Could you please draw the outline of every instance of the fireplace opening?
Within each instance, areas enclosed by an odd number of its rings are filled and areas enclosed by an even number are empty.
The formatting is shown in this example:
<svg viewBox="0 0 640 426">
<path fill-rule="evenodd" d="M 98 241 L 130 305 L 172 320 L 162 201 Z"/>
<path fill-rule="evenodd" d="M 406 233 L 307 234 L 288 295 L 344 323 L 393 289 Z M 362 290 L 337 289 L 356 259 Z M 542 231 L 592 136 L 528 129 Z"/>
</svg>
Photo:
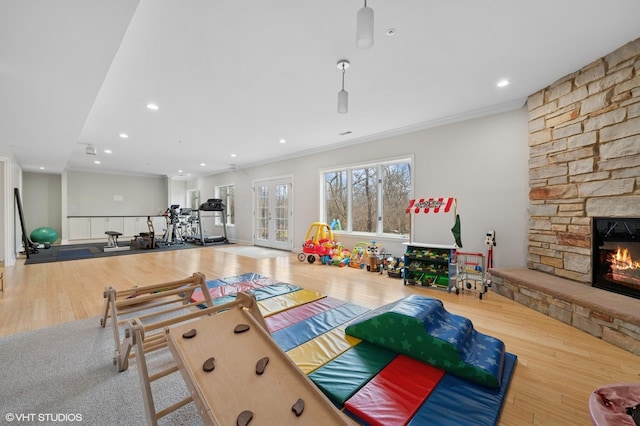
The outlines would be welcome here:
<svg viewBox="0 0 640 426">
<path fill-rule="evenodd" d="M 640 218 L 593 218 L 593 275 L 592 286 L 611 291 L 640 299 Z"/>
</svg>

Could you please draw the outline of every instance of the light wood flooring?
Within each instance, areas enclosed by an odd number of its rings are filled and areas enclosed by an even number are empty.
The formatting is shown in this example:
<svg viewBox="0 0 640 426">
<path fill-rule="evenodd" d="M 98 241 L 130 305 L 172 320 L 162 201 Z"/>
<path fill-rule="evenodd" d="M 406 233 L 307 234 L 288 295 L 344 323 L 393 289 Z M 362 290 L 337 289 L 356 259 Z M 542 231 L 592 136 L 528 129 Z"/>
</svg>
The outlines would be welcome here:
<svg viewBox="0 0 640 426">
<path fill-rule="evenodd" d="M 415 293 L 440 298 L 449 312 L 468 317 L 479 331 L 503 340 L 508 351 L 517 355 L 518 360 L 501 416 L 500 425 L 591 425 L 587 400 L 594 389 L 605 384 L 623 382 L 640 382 L 640 358 L 592 336 L 489 291 L 481 301 L 475 293 L 455 295 L 439 289 L 404 286 L 401 280 L 356 269 L 301 263 L 296 258 L 296 253 L 284 253 L 280 258 L 256 259 L 222 251 L 215 247 L 201 247 L 193 249 L 120 256 L 24 266 L 24 259 L 6 270 L 5 289 L 0 295 L 0 336 L 8 335 L 100 315 L 103 305 L 103 289 L 108 286 L 124 289 L 132 286 L 164 282 L 185 278 L 197 271 L 204 273 L 207 280 L 251 272 L 318 291 L 336 298 L 373 308 Z"/>
</svg>

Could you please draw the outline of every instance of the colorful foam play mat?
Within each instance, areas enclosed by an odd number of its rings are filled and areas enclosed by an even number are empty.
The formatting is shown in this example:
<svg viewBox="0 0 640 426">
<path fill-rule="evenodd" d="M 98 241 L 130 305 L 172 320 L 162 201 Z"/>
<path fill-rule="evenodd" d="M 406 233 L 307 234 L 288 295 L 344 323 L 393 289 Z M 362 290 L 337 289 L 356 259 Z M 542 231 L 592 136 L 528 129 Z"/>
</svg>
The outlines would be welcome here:
<svg viewBox="0 0 640 426">
<path fill-rule="evenodd" d="M 440 300 L 423 296 L 413 295 L 373 310 L 332 298 L 296 285 L 281 282 L 253 273 L 208 281 L 207 286 L 216 306 L 234 299 L 237 292 L 250 292 L 255 296 L 272 337 L 295 363 L 336 406 L 357 422 L 365 425 L 489 425 L 497 423 L 517 359 L 516 355 L 506 352 L 502 341 L 475 331 L 470 320 L 447 311 Z M 195 292 L 193 301 L 204 301 L 203 294 Z"/>
</svg>

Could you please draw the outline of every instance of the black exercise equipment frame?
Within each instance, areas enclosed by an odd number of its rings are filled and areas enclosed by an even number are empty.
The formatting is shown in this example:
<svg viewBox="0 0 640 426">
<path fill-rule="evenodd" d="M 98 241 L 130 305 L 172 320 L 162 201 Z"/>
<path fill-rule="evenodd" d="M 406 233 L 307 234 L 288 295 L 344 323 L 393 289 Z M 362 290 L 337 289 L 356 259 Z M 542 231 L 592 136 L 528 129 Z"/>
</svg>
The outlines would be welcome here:
<svg viewBox="0 0 640 426">
<path fill-rule="evenodd" d="M 217 199 L 209 199 L 204 203 L 201 204 L 198 209 L 198 216 L 199 238 L 194 238 L 194 242 L 203 246 L 224 243 L 228 243 L 226 224 L 226 207 L 222 199 Z M 217 237 L 214 242 L 213 237 L 205 237 L 203 233 L 201 211 L 210 211 L 221 212 L 222 223 L 223 227 L 223 236 Z"/>
<path fill-rule="evenodd" d="M 15 200 L 18 210 L 21 225 L 22 233 L 22 240 L 24 247 L 25 253 L 28 260 L 30 254 L 38 253 L 38 249 L 37 244 L 33 243 L 27 235 L 25 223 L 22 206 L 20 195 L 19 188 L 15 187 L 14 190 Z"/>
</svg>

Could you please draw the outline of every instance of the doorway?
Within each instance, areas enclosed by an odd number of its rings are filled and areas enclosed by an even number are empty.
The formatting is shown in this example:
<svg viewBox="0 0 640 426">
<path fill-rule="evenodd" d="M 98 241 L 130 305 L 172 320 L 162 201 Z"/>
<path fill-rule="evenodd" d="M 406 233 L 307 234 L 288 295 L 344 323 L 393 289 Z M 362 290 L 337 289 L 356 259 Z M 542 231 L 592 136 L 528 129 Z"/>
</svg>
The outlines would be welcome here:
<svg viewBox="0 0 640 426">
<path fill-rule="evenodd" d="M 199 208 L 200 202 L 200 191 L 196 189 L 197 190 L 188 190 L 187 192 L 186 207 L 191 209 L 196 210 Z"/>
<path fill-rule="evenodd" d="M 259 246 L 290 251 L 292 247 L 292 231 L 293 227 L 292 204 L 292 178 L 287 177 L 269 180 L 256 181 L 254 187 L 255 194 L 254 229 L 254 245 Z"/>
</svg>

